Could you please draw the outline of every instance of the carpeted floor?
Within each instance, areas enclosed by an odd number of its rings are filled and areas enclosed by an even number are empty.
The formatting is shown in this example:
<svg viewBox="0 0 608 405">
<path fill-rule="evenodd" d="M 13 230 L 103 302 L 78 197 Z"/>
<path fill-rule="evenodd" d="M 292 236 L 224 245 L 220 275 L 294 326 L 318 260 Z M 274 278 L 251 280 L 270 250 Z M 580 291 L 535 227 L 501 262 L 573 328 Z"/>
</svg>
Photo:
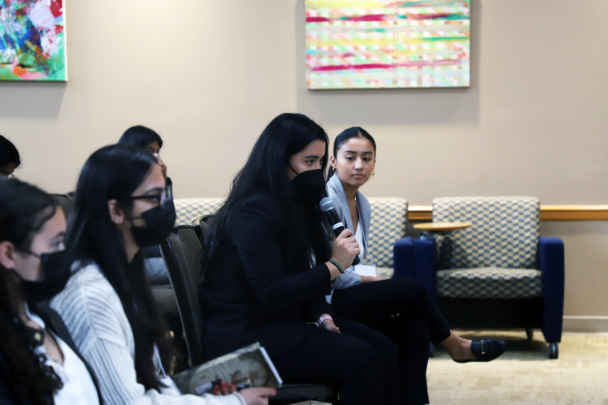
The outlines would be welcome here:
<svg viewBox="0 0 608 405">
<path fill-rule="evenodd" d="M 501 358 L 489 363 L 476 363 L 460 364 L 453 362 L 442 348 L 436 349 L 434 358 L 430 359 L 428 370 L 428 379 L 430 402 L 434 405 L 496 405 L 517 404 L 562 405 L 589 404 L 608 405 L 608 334 L 564 333 L 559 349 L 559 360 L 548 360 L 547 347 L 541 333 L 537 331 L 532 341 L 527 341 L 524 332 L 474 332 L 458 331 L 459 335 L 475 339 L 483 337 L 504 339 L 507 344 L 507 351 Z"/>
</svg>

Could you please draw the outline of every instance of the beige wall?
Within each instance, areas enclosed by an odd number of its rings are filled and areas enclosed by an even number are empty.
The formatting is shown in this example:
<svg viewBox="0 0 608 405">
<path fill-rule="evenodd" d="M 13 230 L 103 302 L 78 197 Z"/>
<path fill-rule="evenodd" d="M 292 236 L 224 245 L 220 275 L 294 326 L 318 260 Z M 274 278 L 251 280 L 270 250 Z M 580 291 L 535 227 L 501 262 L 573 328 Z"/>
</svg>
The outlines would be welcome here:
<svg viewBox="0 0 608 405">
<path fill-rule="evenodd" d="M 212 1 L 208 0 L 128 0 L 70 0 L 67 5 L 70 79 L 68 83 L 0 83 L 0 132 L 14 140 L 23 155 L 23 168 L 17 175 L 56 193 L 73 190 L 79 170 L 89 154 L 99 147 L 116 141 L 127 126 L 141 123 L 157 130 L 167 140 L 162 155 L 176 184 L 176 197 L 213 196 L 225 195 L 231 178 L 243 163 L 256 137 L 275 115 L 289 110 L 308 114 L 326 128 L 331 138 L 347 126 L 362 125 L 376 137 L 379 146 L 376 176 L 363 192 L 371 196 L 401 196 L 416 204 L 429 204 L 433 197 L 452 195 L 535 195 L 545 204 L 605 204 L 608 199 L 608 114 L 606 110 L 608 98 L 608 49 L 605 45 L 608 38 L 608 2 L 551 0 L 473 0 L 472 88 L 457 89 L 311 92 L 305 89 L 303 0 Z M 608 282 L 608 222 L 574 223 L 543 223 L 543 234 L 561 236 L 566 244 L 567 266 L 566 315 L 608 315 L 608 296 L 604 293 Z"/>
</svg>

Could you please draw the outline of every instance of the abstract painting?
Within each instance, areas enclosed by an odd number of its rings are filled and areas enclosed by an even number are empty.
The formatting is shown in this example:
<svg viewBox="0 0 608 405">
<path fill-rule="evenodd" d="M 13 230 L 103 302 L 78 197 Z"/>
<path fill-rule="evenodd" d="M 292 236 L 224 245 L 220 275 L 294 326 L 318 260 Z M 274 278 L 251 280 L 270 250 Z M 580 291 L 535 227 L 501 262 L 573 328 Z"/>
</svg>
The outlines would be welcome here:
<svg viewBox="0 0 608 405">
<path fill-rule="evenodd" d="M 306 0 L 306 39 L 307 83 L 308 89 L 420 88 L 443 87 L 468 87 L 470 83 L 470 0 L 450 1 L 340 0 Z"/>
<path fill-rule="evenodd" d="M 64 0 L 0 0 L 0 80 L 19 81 L 67 81 L 67 74 L 64 9 Z"/>
</svg>

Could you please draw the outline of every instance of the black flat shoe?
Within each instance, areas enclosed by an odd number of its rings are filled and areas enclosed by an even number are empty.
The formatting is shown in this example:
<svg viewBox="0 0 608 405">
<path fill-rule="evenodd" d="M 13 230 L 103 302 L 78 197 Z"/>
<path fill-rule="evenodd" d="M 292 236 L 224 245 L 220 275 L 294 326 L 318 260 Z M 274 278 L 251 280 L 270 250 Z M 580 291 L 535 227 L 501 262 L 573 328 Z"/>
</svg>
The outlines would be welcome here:
<svg viewBox="0 0 608 405">
<path fill-rule="evenodd" d="M 458 363 L 479 362 L 488 362 L 493 360 L 499 357 L 504 353 L 506 349 L 506 345 L 504 341 L 500 340 L 488 339 L 490 340 L 473 340 L 471 344 L 471 348 L 472 354 L 477 358 L 468 360 L 453 360 Z"/>
</svg>

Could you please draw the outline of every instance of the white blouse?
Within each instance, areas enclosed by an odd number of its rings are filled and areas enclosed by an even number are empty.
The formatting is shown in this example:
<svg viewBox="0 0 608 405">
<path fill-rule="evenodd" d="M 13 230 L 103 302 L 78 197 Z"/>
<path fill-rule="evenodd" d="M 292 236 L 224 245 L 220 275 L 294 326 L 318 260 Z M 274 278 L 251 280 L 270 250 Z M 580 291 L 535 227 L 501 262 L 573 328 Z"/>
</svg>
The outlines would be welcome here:
<svg viewBox="0 0 608 405">
<path fill-rule="evenodd" d="M 360 219 L 358 221 L 356 230 L 354 235 L 358 244 L 360 249 L 360 253 L 358 256 L 362 264 L 366 253 L 365 248 L 363 237 L 363 233 L 362 226 Z"/>
<path fill-rule="evenodd" d="M 99 405 L 99 400 L 95 386 L 88 370 L 85 365 L 75 352 L 60 338 L 52 332 L 45 330 L 45 333 L 52 333 L 59 346 L 65 360 L 62 365 L 56 363 L 49 357 L 45 347 L 41 345 L 35 348 L 36 353 L 43 354 L 46 358 L 46 364 L 52 367 L 63 383 L 63 387 L 54 394 L 54 401 L 55 405 Z M 40 317 L 30 312 L 26 303 L 26 312 L 28 317 L 42 328 L 45 329 L 45 323 Z"/>
</svg>

